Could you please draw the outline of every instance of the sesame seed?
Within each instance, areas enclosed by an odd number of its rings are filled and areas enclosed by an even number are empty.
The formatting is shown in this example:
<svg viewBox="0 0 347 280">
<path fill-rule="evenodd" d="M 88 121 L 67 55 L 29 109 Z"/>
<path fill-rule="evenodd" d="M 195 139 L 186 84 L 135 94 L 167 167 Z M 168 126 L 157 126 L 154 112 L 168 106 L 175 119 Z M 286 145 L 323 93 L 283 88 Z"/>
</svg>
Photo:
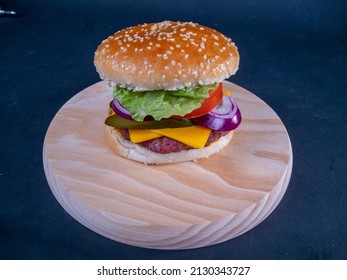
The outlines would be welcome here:
<svg viewBox="0 0 347 280">
<path fill-rule="evenodd" d="M 207 58 L 207 55 L 205 54 L 204 53 L 203 57 L 206 61 Z"/>
<path fill-rule="evenodd" d="M 164 67 L 165 70 L 169 70 L 171 68 L 168 66 L 164 66 Z"/>
<path fill-rule="evenodd" d="M 162 75 L 162 80 L 165 80 L 166 76 L 167 75 Z"/>
<path fill-rule="evenodd" d="M 219 43 L 218 42 L 214 42 L 215 45 L 219 45 Z"/>
<path fill-rule="evenodd" d="M 172 60 L 171 63 L 174 67 L 176 65 L 176 61 L 174 60 Z"/>
<path fill-rule="evenodd" d="M 158 53 L 157 56 L 157 57 L 161 57 L 163 55 Z"/>
<path fill-rule="evenodd" d="M 177 43 L 176 47 L 179 48 L 182 46 L 178 44 Z"/>
<path fill-rule="evenodd" d="M 187 54 L 183 57 L 186 59 L 190 56 Z"/>
<path fill-rule="evenodd" d="M 168 54 L 166 52 L 163 56 L 164 59 L 167 59 L 168 58 Z"/>
</svg>

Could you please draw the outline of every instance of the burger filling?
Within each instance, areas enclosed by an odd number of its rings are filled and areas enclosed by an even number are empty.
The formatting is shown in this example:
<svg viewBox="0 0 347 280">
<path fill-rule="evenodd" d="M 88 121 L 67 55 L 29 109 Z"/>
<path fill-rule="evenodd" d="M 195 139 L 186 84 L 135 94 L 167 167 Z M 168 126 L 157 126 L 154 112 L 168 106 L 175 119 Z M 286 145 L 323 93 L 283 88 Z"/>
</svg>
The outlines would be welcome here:
<svg viewBox="0 0 347 280">
<path fill-rule="evenodd" d="M 113 92 L 113 100 L 110 104 L 109 116 L 105 121 L 106 124 L 114 128 L 125 139 L 142 146 L 151 151 L 163 154 L 184 151 L 184 150 L 204 148 L 226 135 L 240 125 L 241 119 L 240 112 L 237 105 L 230 96 L 230 92 L 223 90 L 222 83 L 205 86 L 198 86 L 181 89 L 173 91 L 165 90 L 158 90 L 138 92 L 115 85 Z"/>
<path fill-rule="evenodd" d="M 146 148 L 151 151 L 163 154 L 175 152 L 179 152 L 185 150 L 194 149 L 194 147 L 188 145 L 174 139 L 164 136 L 162 137 L 145 141 L 138 144 Z M 206 142 L 205 147 L 211 144 L 211 143 L 228 134 L 231 131 L 218 131 L 212 130 Z M 128 129 L 116 129 L 122 136 L 126 140 L 130 141 L 130 135 Z"/>
</svg>

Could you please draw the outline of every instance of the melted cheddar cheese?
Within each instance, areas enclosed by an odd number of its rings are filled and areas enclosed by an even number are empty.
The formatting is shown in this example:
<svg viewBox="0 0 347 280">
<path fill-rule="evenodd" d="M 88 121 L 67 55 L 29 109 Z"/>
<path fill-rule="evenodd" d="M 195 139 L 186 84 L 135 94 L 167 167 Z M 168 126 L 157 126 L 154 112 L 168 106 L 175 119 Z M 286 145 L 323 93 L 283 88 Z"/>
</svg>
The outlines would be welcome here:
<svg viewBox="0 0 347 280">
<path fill-rule="evenodd" d="M 203 148 L 208 140 L 211 130 L 198 125 L 196 126 L 177 128 L 151 129 L 152 130 L 146 129 L 129 129 L 130 140 L 135 143 L 139 143 L 145 141 L 150 140 L 164 136 L 165 136 L 195 148 Z"/>
</svg>

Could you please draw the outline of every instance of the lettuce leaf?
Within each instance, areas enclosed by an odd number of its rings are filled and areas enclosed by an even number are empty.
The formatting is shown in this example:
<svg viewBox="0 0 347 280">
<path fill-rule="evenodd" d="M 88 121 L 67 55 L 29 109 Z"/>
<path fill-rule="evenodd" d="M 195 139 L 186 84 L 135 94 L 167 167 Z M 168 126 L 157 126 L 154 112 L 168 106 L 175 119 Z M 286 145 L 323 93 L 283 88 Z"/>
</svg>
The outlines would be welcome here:
<svg viewBox="0 0 347 280">
<path fill-rule="evenodd" d="M 113 97 L 117 99 L 123 107 L 125 107 L 131 114 L 134 120 L 139 121 L 143 121 L 146 116 L 148 115 L 152 116 L 155 120 L 159 120 L 163 118 L 168 118 L 174 115 L 183 116 L 200 107 L 203 100 L 209 96 L 209 90 L 217 87 L 217 84 L 214 84 L 206 86 L 199 86 L 186 88 L 173 91 L 160 90 L 146 91 L 140 92 L 132 91 L 126 88 L 122 88 L 116 85 L 113 90 Z"/>
</svg>

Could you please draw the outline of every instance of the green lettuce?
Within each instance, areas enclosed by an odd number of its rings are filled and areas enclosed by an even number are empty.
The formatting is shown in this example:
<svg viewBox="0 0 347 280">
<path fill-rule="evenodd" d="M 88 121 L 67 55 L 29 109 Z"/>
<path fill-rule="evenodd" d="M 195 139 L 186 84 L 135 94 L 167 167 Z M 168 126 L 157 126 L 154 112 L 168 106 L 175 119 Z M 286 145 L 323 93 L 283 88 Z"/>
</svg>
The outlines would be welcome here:
<svg viewBox="0 0 347 280">
<path fill-rule="evenodd" d="M 113 88 L 113 95 L 120 103 L 124 107 L 130 112 L 134 120 L 139 121 L 143 121 L 146 116 L 148 115 L 152 116 L 155 120 L 159 120 L 163 118 L 168 118 L 174 115 L 179 116 L 183 116 L 200 107 L 203 100 L 209 96 L 209 90 L 217 87 L 217 84 L 214 84 L 206 86 L 198 86 L 181 89 L 173 91 L 161 90 L 155 90 L 138 92 L 116 86 Z"/>
</svg>

